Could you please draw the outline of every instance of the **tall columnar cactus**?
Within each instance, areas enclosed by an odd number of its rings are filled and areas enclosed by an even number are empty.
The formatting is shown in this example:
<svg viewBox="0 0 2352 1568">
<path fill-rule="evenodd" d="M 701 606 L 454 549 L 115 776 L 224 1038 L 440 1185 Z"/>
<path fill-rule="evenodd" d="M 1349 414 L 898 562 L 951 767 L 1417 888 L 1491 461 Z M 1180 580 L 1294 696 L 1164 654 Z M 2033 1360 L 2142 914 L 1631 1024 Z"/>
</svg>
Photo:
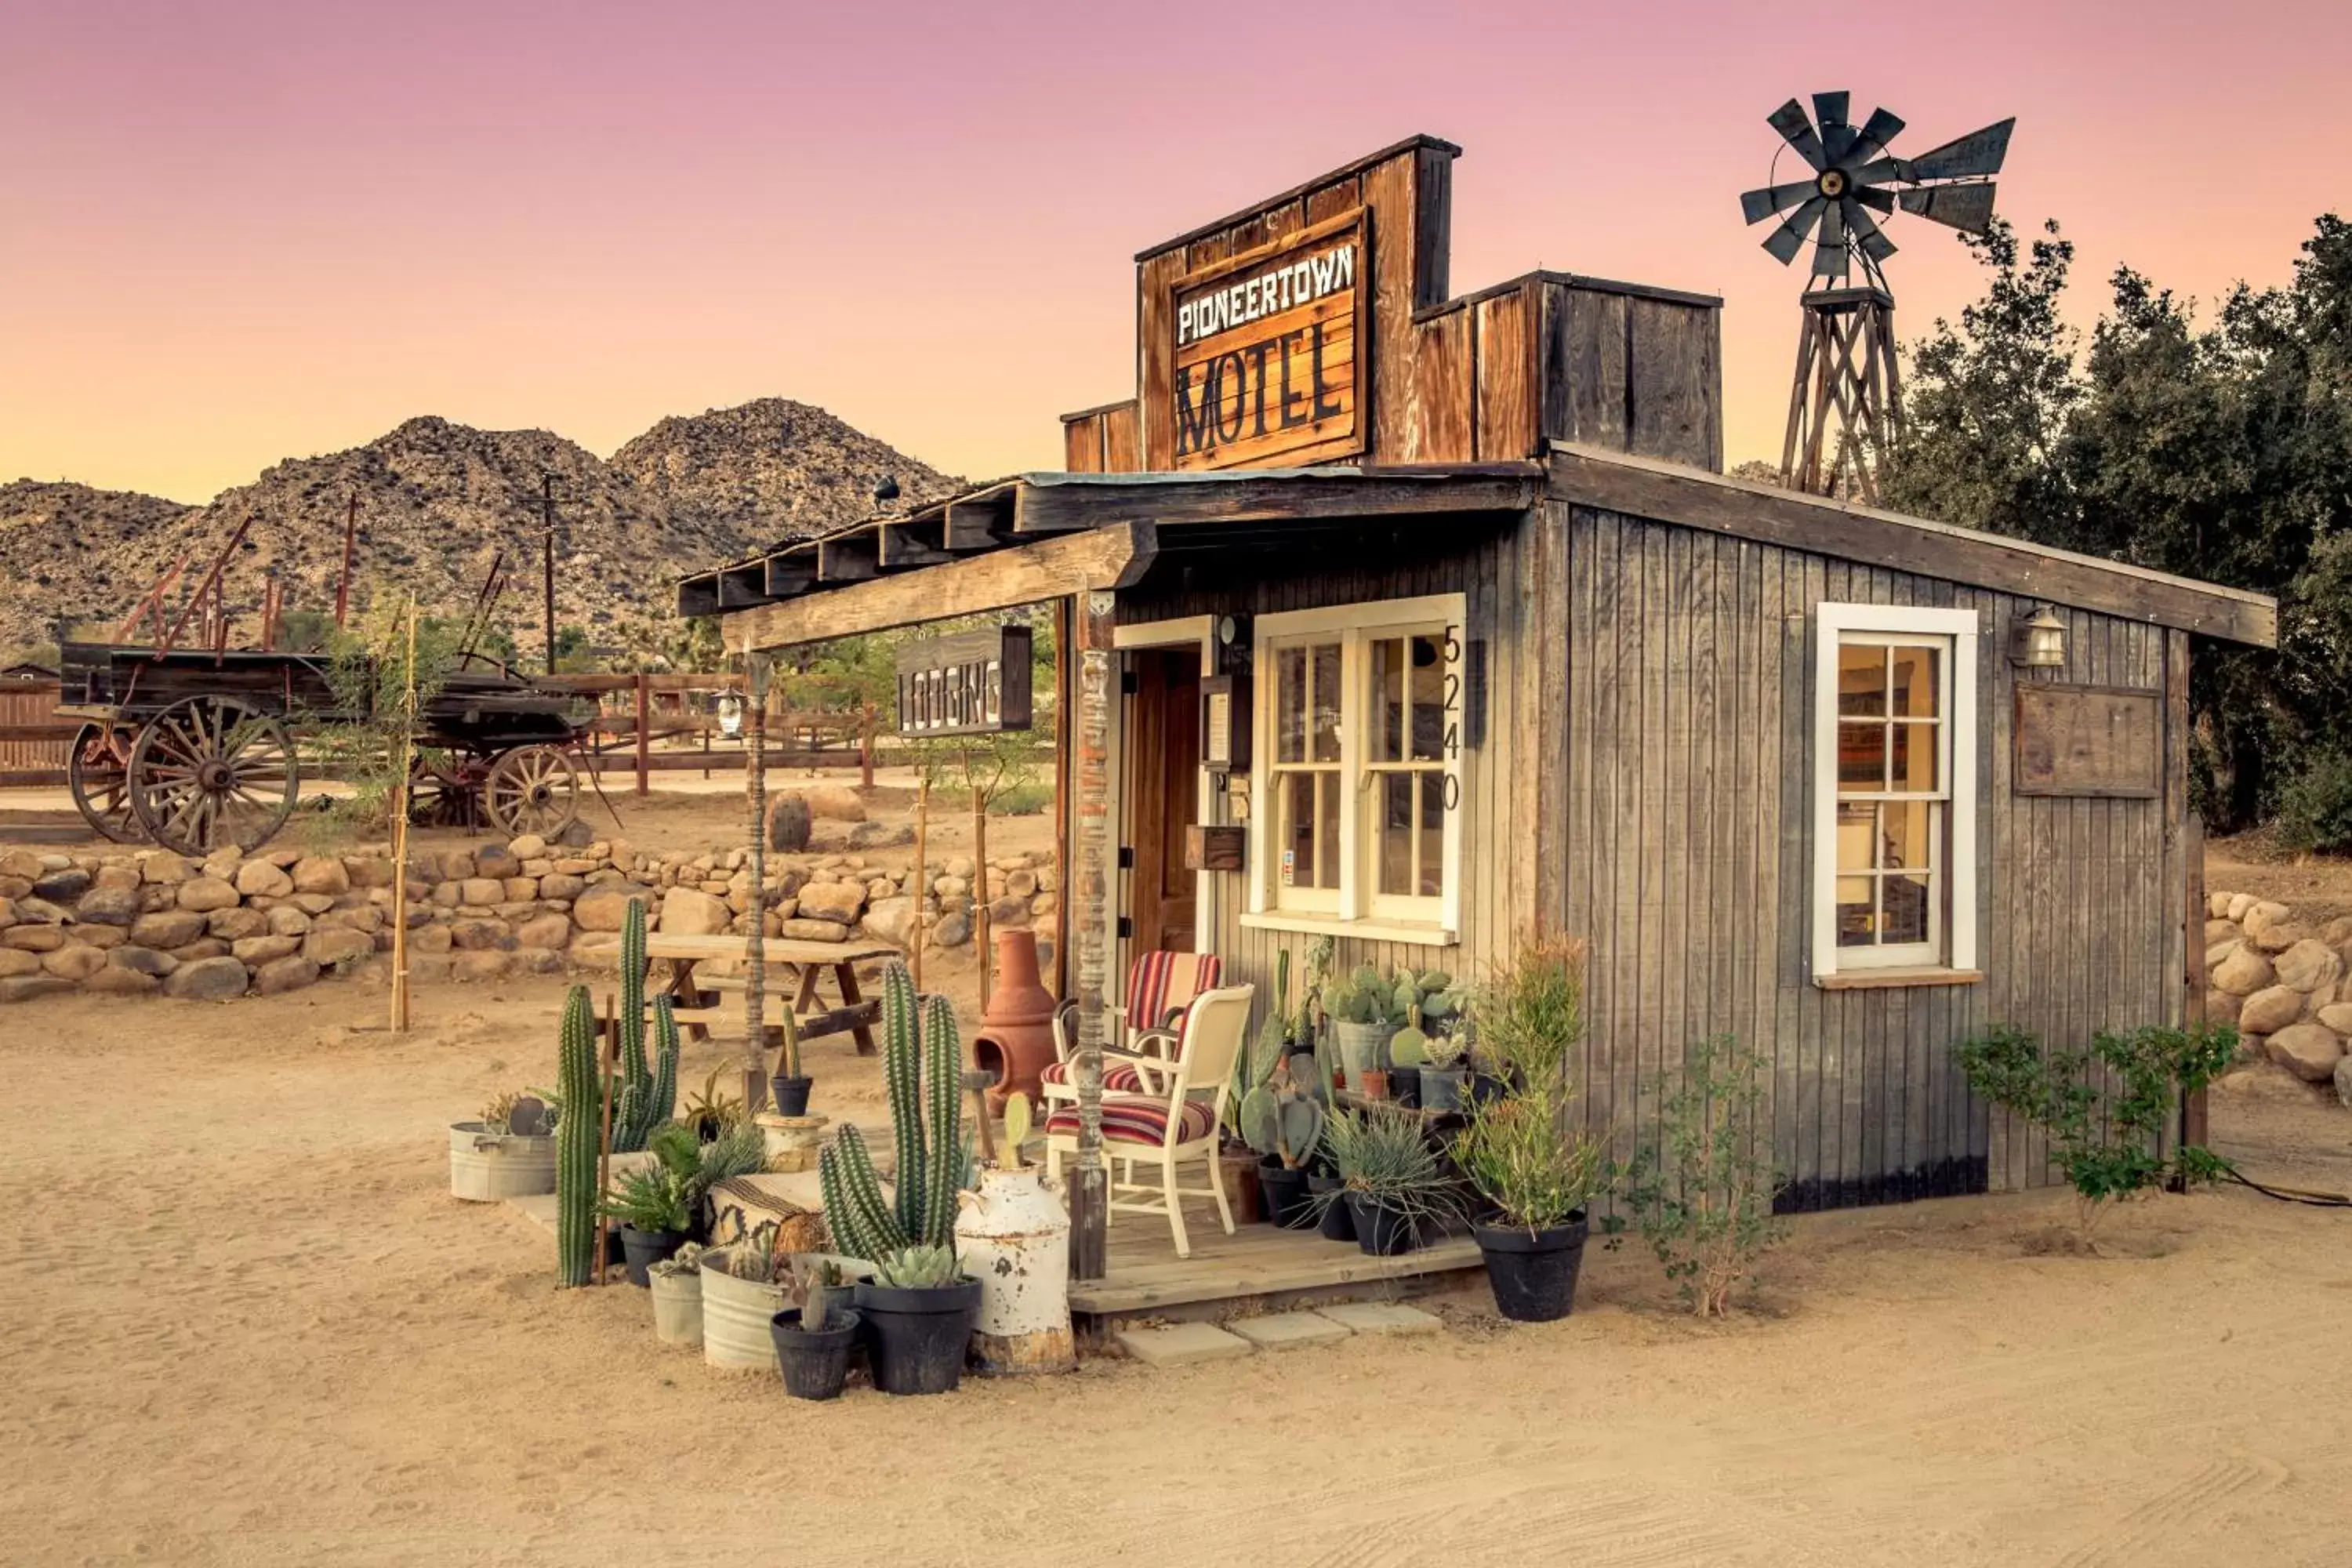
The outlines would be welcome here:
<svg viewBox="0 0 2352 1568">
<path fill-rule="evenodd" d="M 558 1255 L 560 1282 L 567 1287 L 589 1284 L 593 1261 L 594 1217 L 600 1130 L 595 1021 L 587 987 L 575 984 L 568 993 L 561 1026 L 559 1091 L 563 1110 L 558 1131 L 557 1180 L 559 1203 Z"/>
<path fill-rule="evenodd" d="M 883 977 L 884 1062 L 898 1152 L 895 1203 L 886 1204 L 866 1141 L 855 1126 L 845 1126 L 819 1159 L 822 1198 L 838 1251 L 877 1261 L 913 1246 L 952 1246 L 958 1185 L 968 1156 L 963 1146 L 961 1043 L 951 1006 L 944 996 L 932 996 L 919 1014 L 918 998 L 905 967 L 892 963 Z"/>
<path fill-rule="evenodd" d="M 649 1065 L 646 1047 L 646 915 L 642 900 L 632 899 L 626 905 L 622 935 L 619 1085 L 614 1108 L 612 1147 L 615 1153 L 643 1150 L 653 1129 L 671 1118 L 674 1111 L 677 1033 L 667 997 L 656 998 L 656 1060 Z"/>
<path fill-rule="evenodd" d="M 929 996 L 923 1018 L 923 1087 L 929 1144 L 926 1171 L 928 1184 L 919 1235 L 909 1234 L 922 1245 L 937 1247 L 950 1244 L 957 1213 L 956 1194 L 962 1179 L 966 1158 L 962 1143 L 961 1115 L 962 1101 L 961 1045 L 951 1004 L 944 994 Z"/>
</svg>

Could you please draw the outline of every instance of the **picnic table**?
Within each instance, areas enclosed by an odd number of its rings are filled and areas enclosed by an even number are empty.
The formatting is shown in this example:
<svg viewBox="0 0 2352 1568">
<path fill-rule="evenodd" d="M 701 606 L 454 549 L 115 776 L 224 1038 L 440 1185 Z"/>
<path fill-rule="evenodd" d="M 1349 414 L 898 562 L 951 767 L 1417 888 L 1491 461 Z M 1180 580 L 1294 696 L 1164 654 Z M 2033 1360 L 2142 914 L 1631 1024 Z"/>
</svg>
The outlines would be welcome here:
<svg viewBox="0 0 2352 1568">
<path fill-rule="evenodd" d="M 803 1041 L 846 1031 L 852 1035 L 858 1055 L 873 1055 L 876 1048 L 871 1027 L 879 1017 L 879 1002 L 864 999 L 854 973 L 856 964 L 900 956 L 898 949 L 886 943 L 833 942 L 767 937 L 759 947 L 772 975 L 780 972 L 793 989 L 789 1005 Z M 669 964 L 667 993 L 673 1000 L 676 1018 L 698 1040 L 709 1038 L 710 1023 L 741 1020 L 740 1003 L 730 1008 L 720 1002 L 719 994 L 742 991 L 741 977 L 698 974 L 698 965 L 716 961 L 747 961 L 751 955 L 753 941 L 747 936 L 666 934 L 656 931 L 646 936 L 647 958 Z M 839 996 L 836 1005 L 824 1006 L 818 985 L 829 971 Z M 780 1022 L 763 1027 L 781 1037 Z"/>
</svg>

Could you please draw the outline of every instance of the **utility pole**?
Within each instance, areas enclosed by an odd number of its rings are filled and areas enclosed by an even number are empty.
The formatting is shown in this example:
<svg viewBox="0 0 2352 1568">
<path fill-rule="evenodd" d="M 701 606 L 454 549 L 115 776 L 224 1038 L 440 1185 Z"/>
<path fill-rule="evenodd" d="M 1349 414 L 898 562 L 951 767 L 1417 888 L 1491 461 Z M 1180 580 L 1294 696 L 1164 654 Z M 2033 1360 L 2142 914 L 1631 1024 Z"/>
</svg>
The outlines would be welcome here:
<svg viewBox="0 0 2352 1568">
<path fill-rule="evenodd" d="M 543 556 L 543 594 L 546 647 L 546 672 L 551 676 L 557 671 L 557 636 L 555 601 L 554 520 L 551 474 L 542 473 Z"/>
</svg>

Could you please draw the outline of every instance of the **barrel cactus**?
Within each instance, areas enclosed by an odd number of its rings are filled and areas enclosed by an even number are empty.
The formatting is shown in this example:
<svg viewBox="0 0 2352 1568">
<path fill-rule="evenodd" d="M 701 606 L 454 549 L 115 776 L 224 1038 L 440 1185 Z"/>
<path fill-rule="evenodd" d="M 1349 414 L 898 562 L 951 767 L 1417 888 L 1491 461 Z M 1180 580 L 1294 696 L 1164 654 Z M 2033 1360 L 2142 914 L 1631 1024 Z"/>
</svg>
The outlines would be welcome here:
<svg viewBox="0 0 2352 1568">
<path fill-rule="evenodd" d="M 561 1025 L 559 1078 L 561 1100 L 566 1110 L 558 1125 L 558 1260 L 561 1283 L 568 1287 L 588 1285 L 594 1259 L 594 1214 L 599 1195 L 596 1187 L 601 1128 L 598 1116 L 588 1109 L 598 1106 L 595 1020 L 587 987 L 574 984 L 567 996 Z"/>
<path fill-rule="evenodd" d="M 820 1191 L 837 1251 L 876 1261 L 914 1247 L 951 1247 L 958 1192 L 969 1159 L 961 1120 L 961 1048 L 951 1006 L 944 996 L 933 995 L 921 1006 L 904 966 L 894 963 L 884 972 L 883 987 L 884 1064 L 898 1154 L 894 1202 L 886 1204 L 865 1137 L 853 1126 L 845 1126 L 820 1157 Z"/>
</svg>

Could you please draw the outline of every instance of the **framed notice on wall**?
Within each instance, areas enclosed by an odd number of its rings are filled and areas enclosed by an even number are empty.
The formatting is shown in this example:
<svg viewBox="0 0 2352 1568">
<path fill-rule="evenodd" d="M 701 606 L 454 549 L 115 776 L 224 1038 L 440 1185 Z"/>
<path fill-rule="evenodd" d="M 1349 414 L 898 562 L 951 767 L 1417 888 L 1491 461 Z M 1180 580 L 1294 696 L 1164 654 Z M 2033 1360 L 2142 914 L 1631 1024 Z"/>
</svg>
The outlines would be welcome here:
<svg viewBox="0 0 2352 1568">
<path fill-rule="evenodd" d="M 2021 681 L 2016 688 L 2014 792 L 2025 795 L 2154 799 L 2162 790 L 2162 693 L 2153 689 Z"/>
<path fill-rule="evenodd" d="M 1370 385 L 1364 374 L 1371 289 L 1369 213 L 1360 207 L 1305 228 L 1265 247 L 1209 265 L 1177 280 L 1172 294 L 1174 467 L 1181 470 L 1339 459 L 1365 450 L 1366 425 L 1360 393 Z"/>
</svg>

